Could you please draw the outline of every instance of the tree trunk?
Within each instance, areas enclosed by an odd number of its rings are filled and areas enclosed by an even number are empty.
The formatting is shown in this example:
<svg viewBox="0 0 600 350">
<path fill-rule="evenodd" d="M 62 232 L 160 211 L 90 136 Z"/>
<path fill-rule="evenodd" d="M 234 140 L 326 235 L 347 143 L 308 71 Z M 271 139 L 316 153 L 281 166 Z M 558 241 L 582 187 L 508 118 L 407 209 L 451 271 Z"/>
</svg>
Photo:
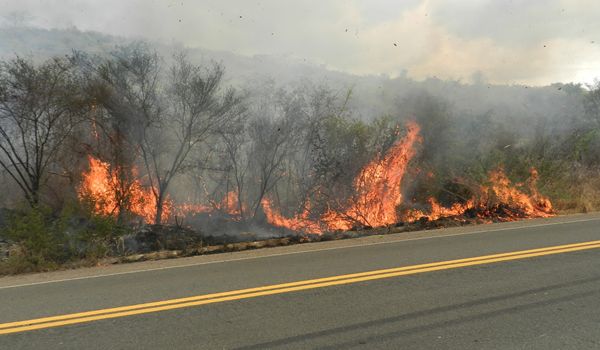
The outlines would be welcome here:
<svg viewBox="0 0 600 350">
<path fill-rule="evenodd" d="M 156 208 L 156 215 L 154 220 L 154 224 L 159 225 L 160 225 L 162 221 L 163 205 L 164 203 L 163 194 L 164 193 L 160 192 L 157 199 Z"/>
</svg>

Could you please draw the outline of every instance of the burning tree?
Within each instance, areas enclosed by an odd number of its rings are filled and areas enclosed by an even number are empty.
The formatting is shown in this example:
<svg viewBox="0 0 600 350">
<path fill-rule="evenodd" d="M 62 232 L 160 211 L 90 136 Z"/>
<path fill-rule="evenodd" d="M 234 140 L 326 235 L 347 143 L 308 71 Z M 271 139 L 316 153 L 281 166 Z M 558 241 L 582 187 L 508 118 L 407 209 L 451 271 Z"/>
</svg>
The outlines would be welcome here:
<svg viewBox="0 0 600 350">
<path fill-rule="evenodd" d="M 154 217 L 152 222 L 159 224 L 165 219 L 165 202 L 169 202 L 168 191 L 175 177 L 196 167 L 191 158 L 203 143 L 216 135 L 243 112 L 242 99 L 233 89 L 223 89 L 222 82 L 224 71 L 220 65 L 216 64 L 206 67 L 191 64 L 183 53 L 175 55 L 170 69 L 166 72 L 162 69 L 160 56 L 143 45 L 136 45 L 118 50 L 112 57 L 97 66 L 96 71 L 108 90 L 108 94 L 104 100 L 106 108 L 116 121 L 128 120 L 128 123 L 116 123 L 114 137 L 116 149 L 126 141 L 134 146 L 127 162 L 132 164 L 135 156 L 139 154 L 144 166 L 146 179 L 154 199 Z M 131 174 L 131 171 L 122 171 L 121 174 Z"/>
<path fill-rule="evenodd" d="M 375 159 L 362 168 L 353 180 L 353 193 L 347 198 L 340 201 L 336 197 L 329 203 L 334 204 L 316 220 L 310 220 L 311 203 L 306 203 L 304 211 L 300 214 L 291 219 L 284 217 L 273 208 L 270 200 L 264 200 L 263 205 L 269 222 L 274 225 L 287 227 L 291 229 L 319 233 L 325 230 L 347 230 L 355 226 L 380 226 L 393 224 L 398 222 L 397 207 L 402 201 L 401 184 L 411 158 L 415 155 L 415 145 L 419 140 L 419 125 L 411 121 L 407 125 L 407 133 L 405 137 L 397 142 L 379 159 Z"/>
</svg>

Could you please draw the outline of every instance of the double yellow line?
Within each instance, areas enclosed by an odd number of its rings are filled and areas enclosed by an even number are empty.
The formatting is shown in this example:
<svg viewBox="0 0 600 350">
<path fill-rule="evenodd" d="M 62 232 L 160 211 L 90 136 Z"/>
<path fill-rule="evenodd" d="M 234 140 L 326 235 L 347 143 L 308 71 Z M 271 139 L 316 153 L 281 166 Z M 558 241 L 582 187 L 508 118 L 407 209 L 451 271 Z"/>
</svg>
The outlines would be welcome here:
<svg viewBox="0 0 600 350">
<path fill-rule="evenodd" d="M 536 257 L 555 254 L 600 248 L 600 240 L 580 243 L 548 247 L 461 259 L 363 272 L 295 282 L 195 296 L 133 305 L 68 314 L 0 324 L 0 334 L 7 334 L 95 321 L 183 308 L 222 302 L 320 288 L 422 273 L 478 265 Z"/>
</svg>

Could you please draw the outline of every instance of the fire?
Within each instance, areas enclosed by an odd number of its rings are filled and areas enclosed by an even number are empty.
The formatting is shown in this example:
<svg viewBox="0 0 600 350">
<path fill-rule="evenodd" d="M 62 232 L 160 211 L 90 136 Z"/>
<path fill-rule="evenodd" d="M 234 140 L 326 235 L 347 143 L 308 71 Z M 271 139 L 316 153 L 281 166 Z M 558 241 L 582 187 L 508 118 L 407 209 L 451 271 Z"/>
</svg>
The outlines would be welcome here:
<svg viewBox="0 0 600 350">
<path fill-rule="evenodd" d="M 548 217 L 555 215 L 550 200 L 539 193 L 537 188 L 538 172 L 533 167 L 526 183 L 513 184 L 501 168 L 489 172 L 488 179 L 484 184 L 475 189 L 473 198 L 445 207 L 432 197 L 428 199 L 428 210 L 409 210 L 399 215 L 398 208 L 403 201 L 402 184 L 410 162 L 416 153 L 415 146 L 421 141 L 419 124 L 410 121 L 406 126 L 406 135 L 392 146 L 385 154 L 370 162 L 362 168 L 352 183 L 353 195 L 336 203 L 338 210 L 333 210 L 331 203 L 326 203 L 330 208 L 321 213 L 313 213 L 310 201 L 305 202 L 301 211 L 292 217 L 283 216 L 268 197 L 263 198 L 261 204 L 268 223 L 274 226 L 300 232 L 319 234 L 328 231 L 349 230 L 355 227 L 379 227 L 404 222 L 413 222 L 424 218 L 431 221 L 449 217 L 477 217 L 481 219 L 513 220 L 519 218 Z M 129 171 L 115 167 L 90 155 L 89 160 L 89 171 L 82 173 L 83 180 L 78 192 L 80 199 L 91 199 L 96 213 L 118 217 L 121 210 L 141 217 L 148 223 L 153 223 L 156 210 L 156 198 L 152 188 L 144 187 L 139 179 L 135 167 Z M 216 211 L 228 214 L 231 220 L 242 220 L 247 210 L 246 203 L 240 204 L 239 194 L 235 191 L 229 191 L 218 201 L 211 201 L 207 204 L 183 203 L 175 206 L 170 198 L 165 201 L 162 220 L 166 221 L 173 214 L 184 217 L 191 214 L 206 213 L 210 215 Z M 434 173 L 426 173 L 426 177 L 433 177 Z"/>
<path fill-rule="evenodd" d="M 88 199 L 92 201 L 95 213 L 110 216 L 118 216 L 121 210 L 126 210 L 131 213 L 141 217 L 148 223 L 153 223 L 156 210 L 156 199 L 151 189 L 146 189 L 136 177 L 137 173 L 135 169 L 129 172 L 123 169 L 112 167 L 110 164 L 88 155 L 89 167 L 89 171 L 82 173 L 82 182 L 78 191 L 78 195 L 81 200 Z M 162 218 L 164 221 L 169 217 L 172 206 L 171 200 L 167 199 L 164 204 Z M 131 179 L 133 180 L 127 181 L 123 179 Z"/>
<path fill-rule="evenodd" d="M 471 211 L 480 218 L 487 219 L 494 217 L 500 220 L 513 220 L 517 218 L 549 217 L 554 215 L 550 200 L 539 193 L 537 189 L 538 172 L 532 167 L 527 185 L 528 194 L 524 190 L 522 184 L 512 184 L 502 169 L 491 171 L 487 183 L 479 188 L 480 195 L 478 199 L 472 198 L 462 203 L 455 203 L 448 207 L 442 206 L 434 197 L 428 200 L 430 211 L 411 210 L 398 217 L 397 208 L 402 202 L 401 185 L 409 163 L 415 154 L 415 144 L 420 141 L 419 127 L 415 122 L 407 123 L 407 135 L 394 145 L 382 158 L 372 161 L 363 168 L 355 179 L 353 185 L 355 194 L 345 202 L 345 208 L 340 211 L 328 210 L 317 220 L 310 220 L 310 203 L 306 202 L 302 212 L 289 219 L 274 209 L 270 200 L 263 199 L 262 204 L 267 220 L 271 225 L 296 231 L 320 234 L 325 231 L 348 230 L 355 226 L 369 226 L 373 227 L 391 225 L 400 221 L 413 222 L 423 218 L 430 220 L 437 220 L 441 218 L 461 216 Z"/>
<path fill-rule="evenodd" d="M 224 197 L 221 202 L 217 207 L 220 210 L 228 214 L 233 217 L 242 217 L 242 212 L 246 212 L 246 207 L 242 204 L 240 209 L 239 202 L 239 194 L 235 191 L 229 191 Z"/>
<path fill-rule="evenodd" d="M 425 212 L 421 210 L 412 210 L 407 213 L 403 216 L 402 220 L 406 222 L 413 222 L 418 220 L 424 217 L 431 221 L 439 219 L 445 217 L 457 216 L 462 215 L 468 210 L 476 207 L 475 200 L 473 199 L 468 200 L 466 203 L 455 203 L 450 207 L 445 207 L 440 204 L 435 198 L 431 197 L 428 201 L 431 208 L 429 212 Z"/>
<path fill-rule="evenodd" d="M 268 222 L 272 225 L 278 227 L 283 227 L 294 231 L 307 232 L 317 234 L 322 234 L 323 230 L 319 222 L 310 220 L 309 216 L 310 214 L 310 207 L 307 205 L 301 213 L 291 218 L 287 218 L 280 214 L 279 212 L 272 208 L 271 201 L 264 197 L 261 203 Z"/>
<path fill-rule="evenodd" d="M 321 219 L 327 224 L 328 230 L 346 230 L 357 224 L 374 227 L 388 225 L 398 222 L 397 206 L 402 203 L 401 183 L 407 169 L 408 164 L 416 153 L 414 146 L 420 139 L 419 135 L 420 127 L 414 122 L 408 122 L 406 136 L 391 147 L 382 159 L 372 161 L 364 167 L 354 181 L 355 195 L 350 199 L 347 209 L 341 213 L 330 211 Z"/>
<path fill-rule="evenodd" d="M 513 220 L 517 218 L 541 218 L 555 216 L 550 200 L 540 194 L 537 188 L 538 171 L 531 167 L 528 183 L 529 195 L 521 189 L 522 184 L 513 184 L 501 168 L 489 172 L 487 185 L 480 186 L 481 198 L 477 201 L 473 198 L 463 204 L 455 203 L 449 208 L 441 206 L 434 197 L 429 199 L 431 210 L 427 213 L 420 210 L 409 211 L 402 219 L 408 223 L 423 218 L 434 221 L 441 218 L 464 215 L 468 210 L 474 210 L 479 217 L 484 219 L 496 216 L 500 220 Z"/>
<path fill-rule="evenodd" d="M 330 210 L 323 214 L 318 222 L 311 221 L 309 217 L 310 203 L 306 204 L 303 212 L 292 218 L 286 218 L 272 208 L 268 200 L 263 200 L 263 208 L 267 217 L 267 221 L 274 226 L 283 227 L 293 230 L 315 233 L 320 233 L 324 230 L 350 230 L 354 225 L 371 226 L 381 226 L 396 223 L 398 219 L 396 208 L 402 201 L 401 183 L 410 161 L 416 153 L 414 147 L 416 142 L 420 140 L 419 134 L 420 128 L 415 122 L 408 122 L 407 127 L 407 135 L 401 140 L 395 143 L 381 159 L 374 160 L 365 166 L 354 180 L 353 185 L 356 194 L 346 201 L 346 209 L 340 212 Z"/>
<path fill-rule="evenodd" d="M 530 196 L 517 187 L 524 187 L 521 185 L 513 186 L 501 168 L 490 172 L 489 179 L 490 186 L 482 186 L 482 193 L 488 194 L 488 203 L 494 202 L 495 199 L 496 204 L 504 204 L 514 209 L 513 215 L 517 217 L 549 217 L 554 215 L 551 203 L 549 199 L 539 194 L 537 187 L 538 172 L 534 167 L 530 171 L 530 176 L 528 184 Z"/>
<path fill-rule="evenodd" d="M 186 217 L 186 216 L 195 214 L 206 213 L 210 214 L 216 211 L 220 211 L 227 214 L 234 219 L 241 219 L 243 212 L 246 212 L 246 205 L 242 204 L 240 212 L 240 205 L 239 207 L 238 194 L 236 191 L 229 191 L 222 199 L 220 202 L 213 202 L 209 205 L 204 204 L 184 203 L 176 205 L 175 208 L 178 216 Z"/>
<path fill-rule="evenodd" d="M 146 223 L 153 223 L 156 215 L 156 199 L 152 188 L 144 187 L 138 178 L 135 168 L 129 172 L 112 166 L 108 162 L 104 162 L 92 156 L 88 156 L 89 170 L 82 174 L 82 181 L 78 190 L 79 200 L 90 200 L 93 204 L 95 213 L 104 215 L 117 217 L 122 210 L 143 218 Z M 189 203 L 174 204 L 170 198 L 165 199 L 161 220 L 165 223 L 172 214 L 183 217 L 200 213 L 212 213 L 216 211 L 221 211 L 238 220 L 242 217 L 242 212 L 247 210 L 243 204 L 240 211 L 237 191 L 229 191 L 221 201 L 210 205 Z"/>
</svg>

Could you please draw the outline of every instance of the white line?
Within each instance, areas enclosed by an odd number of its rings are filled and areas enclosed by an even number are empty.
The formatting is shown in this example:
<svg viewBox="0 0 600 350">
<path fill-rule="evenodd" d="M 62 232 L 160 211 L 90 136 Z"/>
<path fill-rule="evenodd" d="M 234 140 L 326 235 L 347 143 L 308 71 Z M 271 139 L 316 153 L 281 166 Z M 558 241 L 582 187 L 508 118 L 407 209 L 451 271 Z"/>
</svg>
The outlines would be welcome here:
<svg viewBox="0 0 600 350">
<path fill-rule="evenodd" d="M 136 273 L 157 271 L 178 268 L 183 268 L 220 263 L 233 262 L 256 259 L 282 256 L 318 252 L 342 249 L 363 247 L 386 244 L 392 244 L 412 241 L 452 237 L 467 235 L 505 231 L 541 227 L 592 221 L 600 220 L 600 218 L 591 218 L 589 219 L 530 225 L 523 226 L 502 228 L 491 230 L 483 230 L 442 235 L 428 236 L 424 237 L 406 238 L 382 242 L 376 242 L 336 247 L 323 248 L 303 251 L 299 251 L 279 253 L 260 256 L 255 256 L 239 258 L 219 260 L 179 265 L 119 272 L 99 275 L 86 276 L 46 281 L 28 283 L 16 285 L 4 286 L 0 286 L 0 290 L 5 289 L 31 286 L 54 283 L 82 280 L 131 274 Z"/>
</svg>

